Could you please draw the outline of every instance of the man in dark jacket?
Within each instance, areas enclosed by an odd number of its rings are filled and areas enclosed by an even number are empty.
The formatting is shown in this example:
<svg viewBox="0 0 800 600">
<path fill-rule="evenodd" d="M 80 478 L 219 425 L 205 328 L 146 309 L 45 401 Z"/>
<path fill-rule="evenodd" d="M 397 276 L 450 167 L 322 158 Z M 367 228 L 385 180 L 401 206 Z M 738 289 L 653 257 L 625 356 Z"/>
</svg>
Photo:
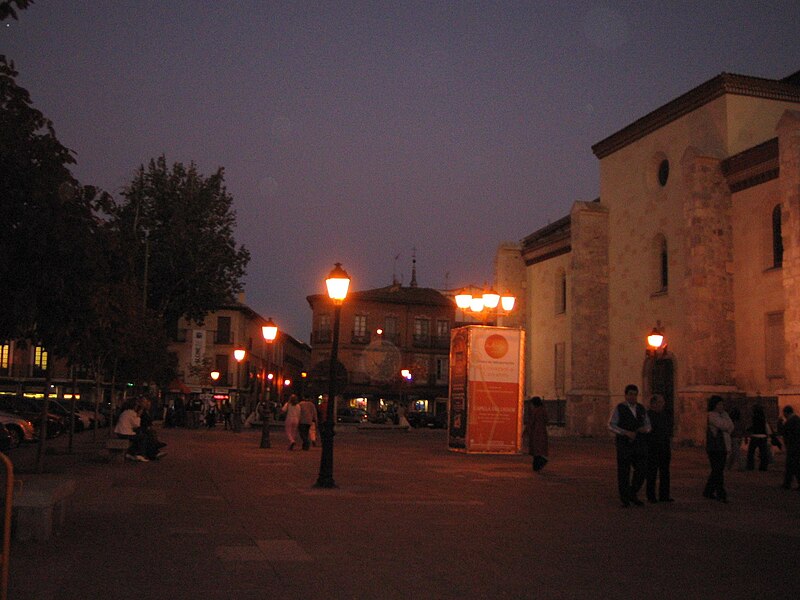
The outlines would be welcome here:
<svg viewBox="0 0 800 600">
<path fill-rule="evenodd" d="M 670 473 L 671 451 L 672 424 L 668 414 L 664 411 L 665 405 L 664 398 L 660 395 L 652 395 L 650 402 L 650 408 L 647 413 L 651 424 L 651 432 L 646 434 L 647 444 L 647 466 L 646 493 L 648 501 L 654 503 L 659 501 L 666 502 L 674 501 L 670 496 Z M 658 497 L 656 497 L 656 479 L 660 480 Z"/>
<path fill-rule="evenodd" d="M 794 478 L 798 483 L 798 490 L 800 490 L 800 417 L 795 414 L 792 406 L 788 405 L 783 408 L 783 415 L 784 419 L 781 425 L 781 433 L 784 441 L 786 456 L 785 472 L 783 486 L 784 489 L 791 489 L 791 483 Z"/>
<path fill-rule="evenodd" d="M 630 384 L 625 387 L 625 402 L 619 403 L 612 414 L 608 427 L 616 436 L 617 471 L 618 489 L 623 508 L 631 505 L 643 506 L 637 495 L 645 480 L 645 475 L 647 456 L 647 447 L 643 434 L 649 433 L 651 429 L 650 421 L 644 406 L 637 402 L 638 394 L 638 386 Z M 631 479 L 631 469 L 634 473 Z"/>
</svg>

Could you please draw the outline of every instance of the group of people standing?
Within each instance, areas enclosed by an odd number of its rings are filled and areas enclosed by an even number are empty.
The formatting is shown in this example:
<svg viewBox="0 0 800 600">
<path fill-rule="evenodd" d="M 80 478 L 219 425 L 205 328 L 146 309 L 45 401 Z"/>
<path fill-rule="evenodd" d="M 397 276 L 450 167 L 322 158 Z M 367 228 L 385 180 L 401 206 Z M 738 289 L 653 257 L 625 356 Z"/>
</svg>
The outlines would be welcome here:
<svg viewBox="0 0 800 600">
<path fill-rule="evenodd" d="M 649 410 L 637 401 L 639 391 L 636 385 L 631 384 L 625 387 L 625 401 L 616 405 L 609 422 L 609 429 L 615 434 L 618 490 L 623 507 L 644 505 L 637 495 L 646 481 L 646 497 L 649 502 L 673 502 L 670 493 L 670 474 L 672 423 L 664 409 L 664 399 L 659 395 L 652 395 Z M 750 428 L 739 430 L 748 437 L 747 470 L 755 469 L 755 453 L 759 452 L 759 470 L 766 470 L 770 459 L 770 444 L 780 445 L 777 434 L 781 435 L 786 452 L 786 466 L 783 487 L 790 490 L 793 479 L 800 483 L 800 419 L 788 405 L 783 408 L 783 419 L 776 435 L 771 431 L 762 407 L 757 405 L 753 409 Z M 742 438 L 733 436 L 738 427 L 725 409 L 723 398 L 716 395 L 709 398 L 707 419 L 706 448 L 711 470 L 703 492 L 704 497 L 727 503 L 728 498 L 724 483 L 724 471 L 732 465 L 729 458 L 738 449 Z"/>
</svg>

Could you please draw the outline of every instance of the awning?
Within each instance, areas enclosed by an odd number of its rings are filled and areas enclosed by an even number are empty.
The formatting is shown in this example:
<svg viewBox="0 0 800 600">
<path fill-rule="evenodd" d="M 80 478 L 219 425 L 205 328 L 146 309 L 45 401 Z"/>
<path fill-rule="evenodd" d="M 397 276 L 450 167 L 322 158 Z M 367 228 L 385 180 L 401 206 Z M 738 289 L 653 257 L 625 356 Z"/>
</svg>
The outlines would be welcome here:
<svg viewBox="0 0 800 600">
<path fill-rule="evenodd" d="M 168 391 L 174 393 L 180 393 L 187 394 L 191 393 L 191 389 L 187 386 L 179 379 L 175 379 L 170 383 L 168 387 Z"/>
</svg>

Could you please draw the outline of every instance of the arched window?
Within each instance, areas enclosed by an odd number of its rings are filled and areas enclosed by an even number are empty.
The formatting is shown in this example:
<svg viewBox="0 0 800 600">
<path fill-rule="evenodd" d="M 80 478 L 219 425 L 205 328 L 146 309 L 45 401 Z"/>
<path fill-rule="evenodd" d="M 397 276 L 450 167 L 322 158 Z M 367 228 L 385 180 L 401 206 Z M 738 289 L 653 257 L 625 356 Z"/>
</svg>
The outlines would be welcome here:
<svg viewBox="0 0 800 600">
<path fill-rule="evenodd" d="M 654 238 L 651 262 L 652 268 L 652 284 L 656 293 L 665 292 L 668 290 L 669 280 L 669 259 L 667 242 L 664 234 L 659 234 Z"/>
<path fill-rule="evenodd" d="M 555 314 L 562 314 L 566 312 L 567 297 L 566 288 L 567 285 L 566 280 L 566 274 L 563 269 L 559 269 L 556 274 L 555 281 Z"/>
<path fill-rule="evenodd" d="M 782 228 L 782 224 L 781 205 L 779 204 L 773 208 L 772 215 L 772 244 L 773 268 L 778 268 L 782 267 L 783 255 Z"/>
</svg>

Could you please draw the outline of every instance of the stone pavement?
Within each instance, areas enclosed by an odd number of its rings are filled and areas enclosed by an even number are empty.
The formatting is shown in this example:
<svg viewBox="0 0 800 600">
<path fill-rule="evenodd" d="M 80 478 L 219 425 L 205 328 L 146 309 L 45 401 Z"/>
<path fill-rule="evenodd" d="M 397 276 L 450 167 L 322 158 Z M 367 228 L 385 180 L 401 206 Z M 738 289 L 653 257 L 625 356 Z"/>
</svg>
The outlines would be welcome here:
<svg viewBox="0 0 800 600">
<path fill-rule="evenodd" d="M 621 509 L 616 496 L 614 449 L 611 439 L 551 438 L 551 462 L 542 474 L 533 474 L 528 456 L 465 455 L 447 451 L 445 431 L 366 432 L 340 425 L 335 440 L 335 490 L 314 490 L 321 449 L 288 452 L 282 431 L 272 430 L 273 449 L 259 450 L 260 431 L 161 430 L 169 455 L 158 462 L 109 464 L 101 457 L 105 431 L 93 442 L 89 432 L 77 436 L 74 454 L 47 455 L 46 470 L 76 479 L 77 489 L 61 535 L 49 542 L 12 543 L 10 599 L 164 599 L 233 600 L 301 598 L 425 599 L 450 598 L 778 598 L 796 595 L 800 549 L 800 492 L 780 490 L 782 464 L 767 472 L 732 472 L 726 479 L 731 501 L 727 506 L 700 496 L 708 469 L 702 449 L 676 448 L 673 461 L 674 503 Z M 29 446 L 10 453 L 24 483 L 36 449 Z"/>
</svg>

